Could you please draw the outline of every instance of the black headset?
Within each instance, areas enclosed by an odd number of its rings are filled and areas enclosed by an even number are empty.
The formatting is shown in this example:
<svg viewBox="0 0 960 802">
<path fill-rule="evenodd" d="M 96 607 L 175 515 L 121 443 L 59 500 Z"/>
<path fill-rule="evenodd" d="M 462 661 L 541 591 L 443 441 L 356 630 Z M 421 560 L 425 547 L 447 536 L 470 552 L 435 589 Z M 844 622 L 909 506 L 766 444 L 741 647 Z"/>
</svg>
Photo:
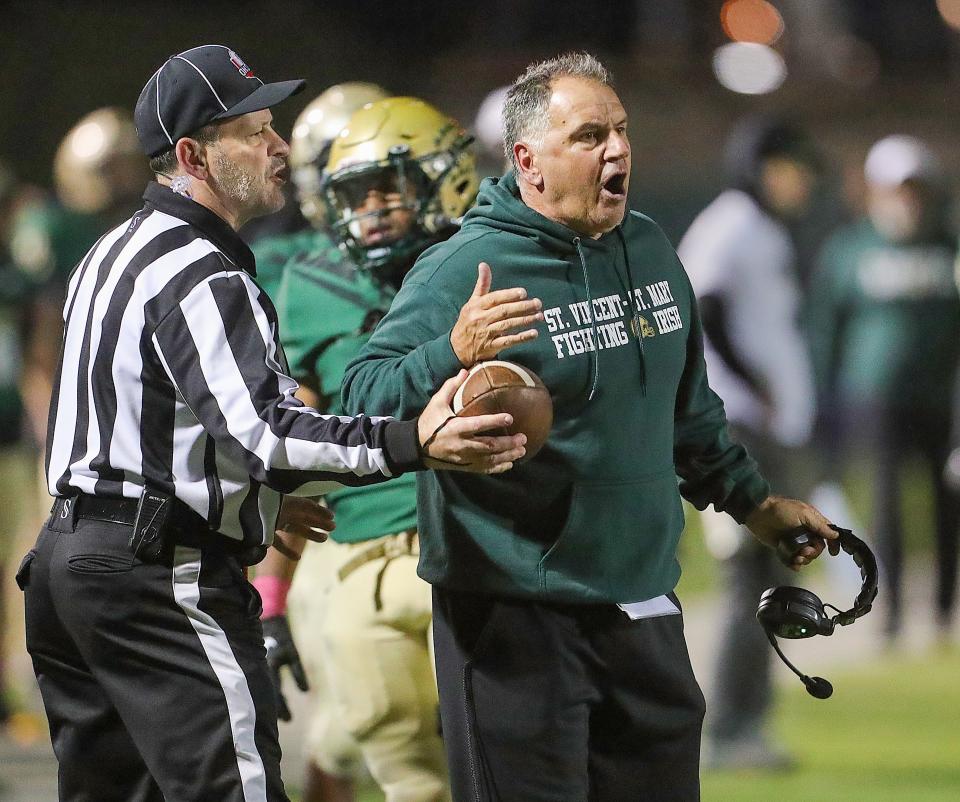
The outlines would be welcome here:
<svg viewBox="0 0 960 802">
<path fill-rule="evenodd" d="M 819 635 L 832 635 L 837 625 L 846 626 L 870 611 L 878 591 L 878 572 L 876 558 L 865 542 L 855 536 L 852 530 L 831 526 L 839 535 L 840 548 L 851 556 L 861 572 L 862 586 L 850 610 L 842 611 L 832 605 L 825 605 L 814 593 L 798 587 L 784 586 L 767 589 L 760 597 L 757 617 L 774 649 L 787 666 L 799 677 L 811 695 L 820 699 L 829 698 L 833 692 L 832 684 L 822 677 L 810 677 L 801 673 L 785 656 L 775 640 L 775 636 L 790 639 L 803 639 Z M 816 537 L 805 528 L 800 527 L 783 536 L 778 543 L 777 553 L 780 560 L 789 566 L 798 552 L 805 547 L 814 544 Z M 825 606 L 838 611 L 831 618 L 825 613 Z"/>
</svg>

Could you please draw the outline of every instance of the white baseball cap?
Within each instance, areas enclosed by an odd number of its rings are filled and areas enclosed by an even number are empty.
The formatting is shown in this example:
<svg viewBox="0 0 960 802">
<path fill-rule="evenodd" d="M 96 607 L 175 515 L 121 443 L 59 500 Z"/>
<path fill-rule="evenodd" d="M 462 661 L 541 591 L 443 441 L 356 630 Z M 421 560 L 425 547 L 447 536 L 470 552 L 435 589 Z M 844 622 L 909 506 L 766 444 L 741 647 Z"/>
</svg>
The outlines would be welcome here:
<svg viewBox="0 0 960 802">
<path fill-rule="evenodd" d="M 498 155 L 503 151 L 502 109 L 508 93 L 509 86 L 502 86 L 491 91 L 484 99 L 479 107 L 474 124 L 475 133 L 478 141 L 488 153 Z"/>
<path fill-rule="evenodd" d="M 891 135 L 880 140 L 872 146 L 865 161 L 864 174 L 868 183 L 876 186 L 887 187 L 895 187 L 910 179 L 934 182 L 940 180 L 942 172 L 940 163 L 933 151 L 922 141 L 909 135 Z"/>
</svg>

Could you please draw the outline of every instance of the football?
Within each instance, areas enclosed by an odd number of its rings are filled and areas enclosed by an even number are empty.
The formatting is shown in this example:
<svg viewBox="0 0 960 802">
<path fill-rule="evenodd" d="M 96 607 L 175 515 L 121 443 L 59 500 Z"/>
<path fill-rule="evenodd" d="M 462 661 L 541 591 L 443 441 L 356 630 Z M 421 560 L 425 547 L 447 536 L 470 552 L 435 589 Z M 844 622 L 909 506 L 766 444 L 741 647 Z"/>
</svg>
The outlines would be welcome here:
<svg viewBox="0 0 960 802">
<path fill-rule="evenodd" d="M 532 458 L 543 446 L 549 435 L 553 420 L 553 405 L 549 392 L 539 377 L 529 369 L 508 361 L 492 360 L 479 363 L 472 368 L 463 384 L 459 387 L 453 401 L 454 412 L 459 416 L 471 416 L 485 414 L 510 413 L 514 420 L 513 425 L 505 430 L 507 434 L 523 433 L 527 436 L 526 453 L 522 461 Z"/>
</svg>

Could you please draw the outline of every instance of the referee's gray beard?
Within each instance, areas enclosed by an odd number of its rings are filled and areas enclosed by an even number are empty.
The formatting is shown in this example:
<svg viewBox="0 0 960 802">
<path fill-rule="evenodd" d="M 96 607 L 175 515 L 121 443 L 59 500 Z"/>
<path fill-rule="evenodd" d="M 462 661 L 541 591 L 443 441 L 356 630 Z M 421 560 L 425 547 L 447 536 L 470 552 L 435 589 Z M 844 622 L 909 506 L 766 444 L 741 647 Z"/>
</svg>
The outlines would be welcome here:
<svg viewBox="0 0 960 802">
<path fill-rule="evenodd" d="M 230 199 L 240 205 L 244 205 L 249 201 L 255 177 L 245 171 L 235 162 L 231 160 L 218 149 L 213 149 L 213 159 L 217 167 L 217 179 L 221 189 Z"/>
</svg>

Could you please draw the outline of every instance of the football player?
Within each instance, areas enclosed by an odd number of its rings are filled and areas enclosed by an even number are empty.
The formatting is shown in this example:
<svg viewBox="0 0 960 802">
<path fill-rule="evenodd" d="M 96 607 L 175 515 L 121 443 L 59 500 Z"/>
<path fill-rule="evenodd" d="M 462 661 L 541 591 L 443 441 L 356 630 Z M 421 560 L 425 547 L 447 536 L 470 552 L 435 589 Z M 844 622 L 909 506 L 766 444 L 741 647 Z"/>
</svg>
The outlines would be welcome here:
<svg viewBox="0 0 960 802">
<path fill-rule="evenodd" d="M 457 122 L 421 100 L 396 96 L 365 105 L 353 115 L 332 144 L 325 174 L 298 166 L 291 171 L 304 214 L 318 227 L 287 262 L 275 297 L 291 373 L 302 384 L 298 395 L 307 403 L 327 412 L 339 412 L 342 373 L 388 308 L 407 270 L 427 247 L 450 236 L 474 200 L 479 182 L 469 138 Z M 418 551 L 414 479 L 411 474 L 374 493 L 344 488 L 325 497 L 337 516 L 337 528 L 321 548 L 306 548 L 289 596 L 294 639 L 313 688 L 326 683 L 334 707 L 319 711 L 319 719 L 339 721 L 359 746 L 368 769 L 390 801 L 448 799 L 446 765 L 438 729 L 436 684 L 432 668 L 430 634 L 431 588 L 416 576 Z M 291 570 L 277 559 L 264 567 L 256 581 L 265 600 L 265 633 L 278 632 L 277 642 L 286 641 L 282 599 Z M 313 758 L 334 770 L 316 737 Z M 309 137 L 306 129 L 294 129 L 293 142 Z M 295 661 L 292 646 L 284 651 Z"/>
</svg>

